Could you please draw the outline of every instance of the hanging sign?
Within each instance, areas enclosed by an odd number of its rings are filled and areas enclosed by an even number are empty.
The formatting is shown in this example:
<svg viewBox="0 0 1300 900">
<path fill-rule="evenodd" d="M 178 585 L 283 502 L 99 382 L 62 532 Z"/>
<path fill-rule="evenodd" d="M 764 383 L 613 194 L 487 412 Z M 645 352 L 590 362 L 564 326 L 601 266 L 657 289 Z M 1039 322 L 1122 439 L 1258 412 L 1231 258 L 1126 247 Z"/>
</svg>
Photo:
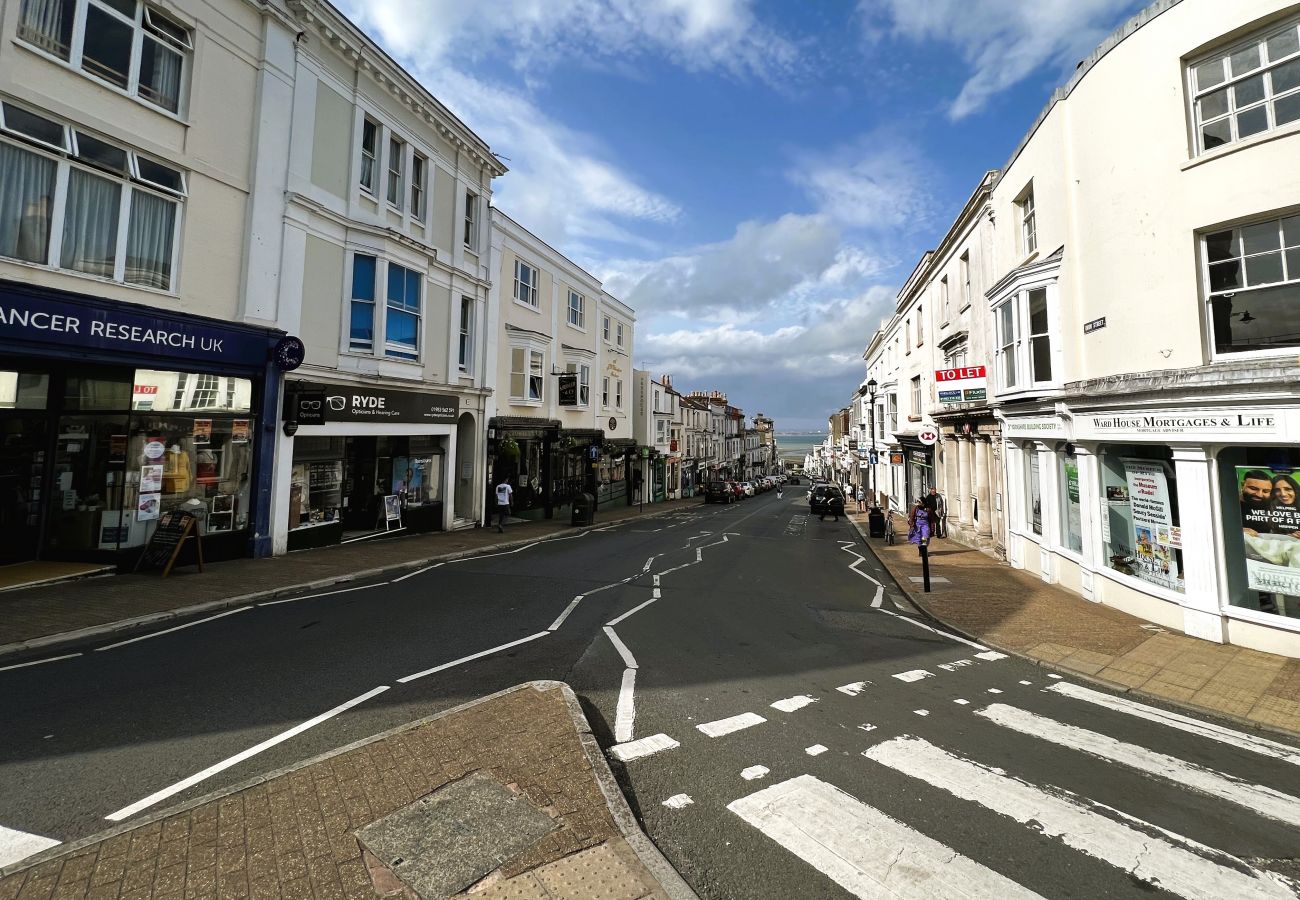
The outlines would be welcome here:
<svg viewBox="0 0 1300 900">
<path fill-rule="evenodd" d="M 938 429 L 932 426 L 927 426 L 920 429 L 917 434 L 918 439 L 922 445 L 931 446 L 935 444 L 939 438 L 939 433 Z"/>
<path fill-rule="evenodd" d="M 558 375 L 558 406 L 578 406 L 578 376 L 574 372 Z"/>
<path fill-rule="evenodd" d="M 1252 590 L 1300 596 L 1300 483 L 1294 470 L 1259 467 L 1236 467 L 1242 526 L 1242 536 L 1245 552 L 1248 587 Z"/>
</svg>

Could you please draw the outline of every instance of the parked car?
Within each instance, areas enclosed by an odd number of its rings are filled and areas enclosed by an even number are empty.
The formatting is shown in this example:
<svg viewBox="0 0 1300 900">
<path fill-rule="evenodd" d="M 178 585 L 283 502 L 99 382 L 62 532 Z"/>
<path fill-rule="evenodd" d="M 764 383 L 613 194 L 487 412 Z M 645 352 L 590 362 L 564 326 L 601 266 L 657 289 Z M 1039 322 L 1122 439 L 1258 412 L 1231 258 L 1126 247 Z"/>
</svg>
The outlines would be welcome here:
<svg viewBox="0 0 1300 900">
<path fill-rule="evenodd" d="M 704 491 L 705 503 L 732 503 L 736 499 L 729 483 L 722 481 L 716 481 L 707 483 Z"/>
<path fill-rule="evenodd" d="M 795 475 L 790 475 L 788 478 L 787 483 L 793 485 L 797 485 L 801 483 L 799 476 Z"/>
<path fill-rule="evenodd" d="M 756 495 L 757 491 L 752 481 L 744 481 L 740 483 L 746 495 L 751 497 Z"/>
<path fill-rule="evenodd" d="M 732 489 L 735 499 L 742 500 L 747 498 L 748 496 L 741 483 L 736 481 L 729 482 Z"/>
<path fill-rule="evenodd" d="M 836 520 L 845 513 L 845 498 L 843 493 L 838 487 L 831 485 L 817 485 L 812 490 L 809 497 L 810 513 L 818 515 L 823 519 L 827 515 L 833 515 Z"/>
</svg>

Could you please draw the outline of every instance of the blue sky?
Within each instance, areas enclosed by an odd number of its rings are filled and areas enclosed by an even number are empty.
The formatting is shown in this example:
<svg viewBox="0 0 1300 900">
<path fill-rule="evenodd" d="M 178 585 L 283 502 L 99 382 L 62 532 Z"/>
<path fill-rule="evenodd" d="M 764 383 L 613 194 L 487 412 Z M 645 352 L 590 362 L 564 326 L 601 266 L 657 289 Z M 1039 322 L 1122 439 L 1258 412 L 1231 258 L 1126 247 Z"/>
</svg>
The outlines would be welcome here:
<svg viewBox="0 0 1300 900">
<path fill-rule="evenodd" d="M 1105 35 L 1144 5 L 1140 0 L 860 0 L 856 3 L 726 0 L 344 0 L 340 6 L 499 153 L 512 170 L 494 183 L 494 203 L 604 281 L 606 289 L 638 311 L 634 365 L 672 376 L 679 389 L 721 389 L 749 415 L 764 411 L 785 431 L 825 427 L 827 415 L 847 402 L 863 374 L 861 352 L 921 254 L 936 242 L 986 170 L 1002 166 L 1053 90 Z"/>
</svg>

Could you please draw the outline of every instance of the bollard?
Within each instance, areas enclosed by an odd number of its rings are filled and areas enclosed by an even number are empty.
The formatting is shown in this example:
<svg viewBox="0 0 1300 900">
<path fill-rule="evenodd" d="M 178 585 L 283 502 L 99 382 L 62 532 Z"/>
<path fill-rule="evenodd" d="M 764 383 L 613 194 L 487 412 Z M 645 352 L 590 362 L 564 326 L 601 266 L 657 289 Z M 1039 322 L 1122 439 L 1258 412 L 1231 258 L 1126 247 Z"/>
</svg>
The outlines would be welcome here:
<svg viewBox="0 0 1300 900">
<path fill-rule="evenodd" d="M 931 589 L 930 573 L 927 542 L 923 541 L 918 545 L 922 566 L 923 584 L 923 591 L 929 593 Z"/>
</svg>

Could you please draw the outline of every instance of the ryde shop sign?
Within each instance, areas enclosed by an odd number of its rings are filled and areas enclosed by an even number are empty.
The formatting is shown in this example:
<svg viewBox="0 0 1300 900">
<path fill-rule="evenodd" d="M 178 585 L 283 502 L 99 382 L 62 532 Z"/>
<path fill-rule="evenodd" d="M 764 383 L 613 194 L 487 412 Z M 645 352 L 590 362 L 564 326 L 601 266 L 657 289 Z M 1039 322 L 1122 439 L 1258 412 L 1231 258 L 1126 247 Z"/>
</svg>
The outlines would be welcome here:
<svg viewBox="0 0 1300 900">
<path fill-rule="evenodd" d="M 458 398 L 444 395 L 361 387 L 338 387 L 328 388 L 322 393 L 300 394 L 298 401 L 298 422 L 305 425 L 322 424 L 326 422 L 384 422 L 408 424 L 456 424 L 459 412 Z"/>
<path fill-rule="evenodd" d="M 57 298 L 0 290 L 0 338 L 27 343 L 69 346 L 82 350 L 97 349 L 175 358 L 191 361 L 202 360 L 261 367 L 267 363 L 270 332 L 223 327 L 219 322 L 151 314 L 143 308 L 124 304 L 101 306 L 68 298 Z"/>
</svg>

